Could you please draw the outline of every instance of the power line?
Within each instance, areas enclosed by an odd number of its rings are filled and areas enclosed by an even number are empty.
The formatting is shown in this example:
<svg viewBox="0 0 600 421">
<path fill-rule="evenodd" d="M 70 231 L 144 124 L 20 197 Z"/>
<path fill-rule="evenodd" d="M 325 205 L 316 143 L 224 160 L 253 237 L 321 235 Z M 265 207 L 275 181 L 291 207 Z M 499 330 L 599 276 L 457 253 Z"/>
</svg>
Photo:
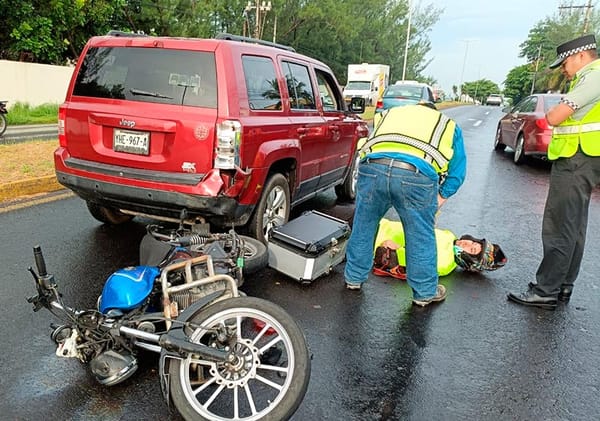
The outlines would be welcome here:
<svg viewBox="0 0 600 421">
<path fill-rule="evenodd" d="M 573 9 L 586 9 L 585 13 L 583 29 L 582 33 L 586 33 L 588 30 L 590 19 L 591 14 L 591 10 L 594 6 L 592 4 L 592 0 L 588 0 L 588 1 L 587 5 L 572 5 L 572 2 L 569 6 L 563 5 L 559 6 L 558 9 L 561 10 L 569 10 L 569 11 Z"/>
</svg>

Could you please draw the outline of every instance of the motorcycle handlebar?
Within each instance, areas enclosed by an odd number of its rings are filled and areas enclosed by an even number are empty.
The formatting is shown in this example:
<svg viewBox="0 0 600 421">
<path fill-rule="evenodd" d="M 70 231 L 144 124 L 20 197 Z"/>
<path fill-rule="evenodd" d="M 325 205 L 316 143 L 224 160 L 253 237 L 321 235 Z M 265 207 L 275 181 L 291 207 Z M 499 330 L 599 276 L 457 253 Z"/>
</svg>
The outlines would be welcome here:
<svg viewBox="0 0 600 421">
<path fill-rule="evenodd" d="M 45 262 L 41 247 L 41 246 L 37 245 L 33 247 L 33 249 L 34 257 L 37 269 L 40 277 L 44 277 L 47 276 L 47 271 Z"/>
</svg>

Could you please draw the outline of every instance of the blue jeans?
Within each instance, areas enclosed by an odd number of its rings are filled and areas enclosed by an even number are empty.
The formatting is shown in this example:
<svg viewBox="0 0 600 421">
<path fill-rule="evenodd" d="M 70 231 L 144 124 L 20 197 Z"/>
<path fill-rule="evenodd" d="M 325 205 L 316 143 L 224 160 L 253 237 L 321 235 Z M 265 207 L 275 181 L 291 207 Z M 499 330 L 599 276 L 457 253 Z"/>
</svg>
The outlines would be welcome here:
<svg viewBox="0 0 600 421">
<path fill-rule="evenodd" d="M 352 284 L 360 284 L 366 281 L 371 270 L 373 262 L 374 243 L 380 220 L 392 206 L 396 210 L 404 228 L 405 240 L 407 281 L 413 291 L 413 299 L 426 299 L 435 296 L 438 283 L 437 264 L 437 252 L 434 229 L 437 206 L 438 183 L 430 178 L 416 171 L 404 169 L 367 161 L 360 163 L 358 172 L 356 204 L 352 230 L 346 252 L 345 281 Z"/>
</svg>

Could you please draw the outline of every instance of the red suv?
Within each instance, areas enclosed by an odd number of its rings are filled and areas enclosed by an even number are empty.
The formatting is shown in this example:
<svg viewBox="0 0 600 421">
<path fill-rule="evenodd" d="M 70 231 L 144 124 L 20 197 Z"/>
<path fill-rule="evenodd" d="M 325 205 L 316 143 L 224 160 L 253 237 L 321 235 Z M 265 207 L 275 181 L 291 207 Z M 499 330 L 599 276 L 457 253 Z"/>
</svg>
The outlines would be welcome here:
<svg viewBox="0 0 600 421">
<path fill-rule="evenodd" d="M 340 198 L 353 199 L 355 194 L 356 142 L 368 133 L 367 123 L 355 114 L 364 112 L 364 104 L 357 100 L 347 110 L 337 81 L 329 67 L 282 45 L 225 34 L 213 39 L 195 39 L 155 37 L 111 31 L 107 36 L 93 37 L 86 44 L 73 75 L 65 101 L 59 108 L 59 147 L 55 153 L 55 167 L 58 180 L 86 201 L 91 214 L 101 222 L 115 224 L 124 222 L 139 214 L 149 215 L 158 219 L 177 219 L 184 207 L 192 219 L 201 218 L 218 226 L 246 226 L 249 234 L 265 242 L 271 227 L 287 222 L 291 207 L 333 186 Z"/>
</svg>

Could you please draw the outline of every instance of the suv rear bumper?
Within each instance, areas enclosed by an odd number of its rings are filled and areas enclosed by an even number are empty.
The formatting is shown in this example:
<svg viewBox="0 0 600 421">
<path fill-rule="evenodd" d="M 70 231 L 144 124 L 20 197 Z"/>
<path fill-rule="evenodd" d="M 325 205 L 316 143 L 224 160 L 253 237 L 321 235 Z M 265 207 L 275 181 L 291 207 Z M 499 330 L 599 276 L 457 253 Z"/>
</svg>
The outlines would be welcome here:
<svg viewBox="0 0 600 421">
<path fill-rule="evenodd" d="M 84 200 L 93 202 L 105 206 L 128 211 L 150 215 L 178 218 L 182 209 L 186 208 L 190 216 L 200 216 L 210 218 L 210 222 L 220 225 L 230 224 L 243 225 L 247 223 L 251 215 L 253 208 L 247 205 L 241 205 L 233 198 L 225 196 L 210 197 L 163 190 L 135 187 L 92 179 L 56 171 L 57 180 L 61 184 L 70 189 Z"/>
</svg>

